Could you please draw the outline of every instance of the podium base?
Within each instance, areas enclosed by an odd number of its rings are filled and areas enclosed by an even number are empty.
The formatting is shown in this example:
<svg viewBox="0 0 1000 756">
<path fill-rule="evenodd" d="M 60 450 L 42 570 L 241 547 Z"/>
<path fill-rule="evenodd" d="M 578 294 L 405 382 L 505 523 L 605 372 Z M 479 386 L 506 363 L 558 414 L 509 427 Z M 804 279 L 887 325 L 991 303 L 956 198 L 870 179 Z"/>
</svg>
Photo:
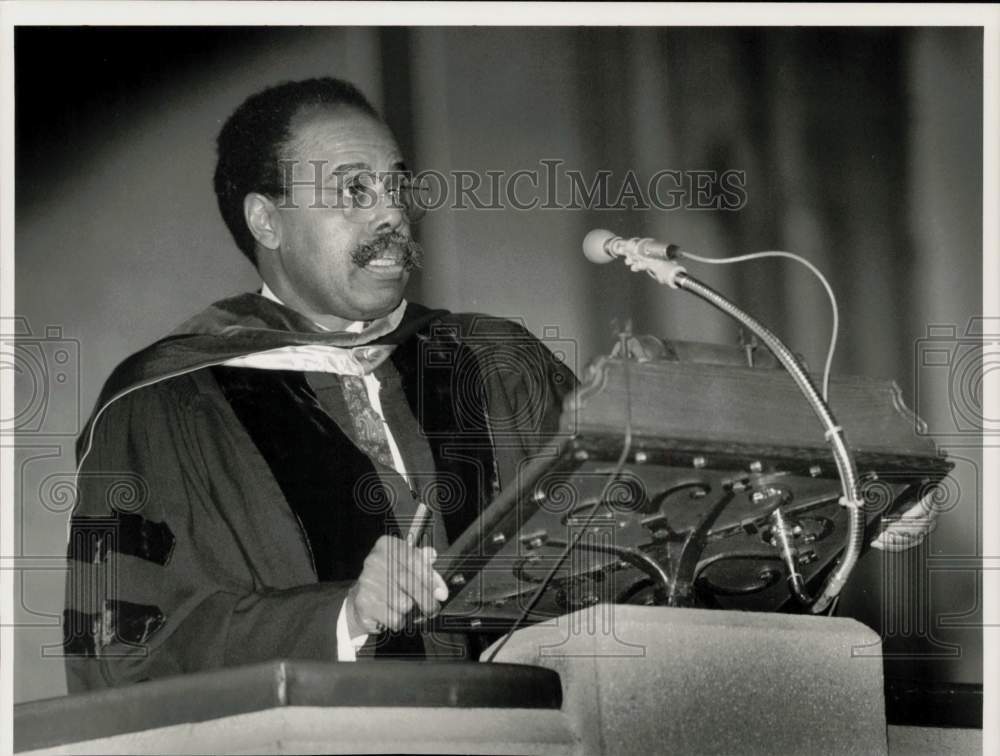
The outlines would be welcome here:
<svg viewBox="0 0 1000 756">
<path fill-rule="evenodd" d="M 619 605 L 599 605 L 515 632 L 495 660 L 543 666 L 559 672 L 564 692 L 563 707 L 586 753 L 762 753 L 886 754 L 887 746 L 880 636 L 852 619 L 795 615 Z"/>
</svg>

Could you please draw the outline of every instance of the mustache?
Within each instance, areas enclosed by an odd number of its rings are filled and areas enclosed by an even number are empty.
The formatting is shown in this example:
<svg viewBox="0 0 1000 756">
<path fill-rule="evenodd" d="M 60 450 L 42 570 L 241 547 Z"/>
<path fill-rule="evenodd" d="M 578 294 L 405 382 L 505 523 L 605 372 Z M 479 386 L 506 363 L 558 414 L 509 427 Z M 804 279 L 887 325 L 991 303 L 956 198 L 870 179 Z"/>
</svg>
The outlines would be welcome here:
<svg viewBox="0 0 1000 756">
<path fill-rule="evenodd" d="M 423 250 L 421 245 L 408 236 L 397 231 L 393 231 L 361 244 L 351 253 L 351 259 L 358 267 L 363 267 L 376 258 L 384 255 L 391 250 L 396 251 L 405 270 L 410 270 L 423 267 Z"/>
</svg>

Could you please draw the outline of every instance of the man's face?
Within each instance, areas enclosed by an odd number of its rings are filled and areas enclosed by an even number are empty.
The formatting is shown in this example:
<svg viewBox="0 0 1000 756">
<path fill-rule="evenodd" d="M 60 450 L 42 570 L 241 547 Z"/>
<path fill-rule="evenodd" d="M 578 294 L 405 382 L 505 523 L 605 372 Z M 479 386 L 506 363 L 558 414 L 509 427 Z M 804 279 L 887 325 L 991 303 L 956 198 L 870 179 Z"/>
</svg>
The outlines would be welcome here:
<svg viewBox="0 0 1000 756">
<path fill-rule="evenodd" d="M 327 325 L 334 319 L 371 320 L 385 315 L 399 305 L 409 274 L 405 259 L 406 243 L 410 236 L 409 225 L 401 207 L 373 179 L 404 170 L 401 153 L 389 129 L 382 122 L 351 108 L 309 110 L 293 119 L 287 154 L 293 162 L 295 184 L 276 205 L 280 239 L 277 250 L 261 250 L 259 254 L 271 256 L 262 267 L 269 284 L 286 304 Z M 345 190 L 366 180 L 368 188 L 358 206 L 353 207 Z M 313 179 L 321 183 L 323 190 L 318 193 Z M 391 242 L 392 234 L 400 235 L 399 241 Z"/>
</svg>

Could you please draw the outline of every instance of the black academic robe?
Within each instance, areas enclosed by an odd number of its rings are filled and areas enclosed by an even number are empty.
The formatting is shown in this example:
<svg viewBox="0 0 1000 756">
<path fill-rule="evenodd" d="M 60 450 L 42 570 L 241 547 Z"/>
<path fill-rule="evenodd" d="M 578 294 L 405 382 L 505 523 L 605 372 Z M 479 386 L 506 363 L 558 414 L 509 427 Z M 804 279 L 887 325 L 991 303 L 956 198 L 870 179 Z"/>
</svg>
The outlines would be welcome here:
<svg viewBox="0 0 1000 756">
<path fill-rule="evenodd" d="M 373 541 L 386 532 L 397 532 L 391 486 L 373 485 L 359 502 L 359 481 L 388 481 L 393 473 L 377 469 L 352 443 L 341 419 L 319 402 L 306 374 L 220 366 L 230 358 L 280 346 L 314 343 L 349 344 L 351 336 L 320 333 L 297 312 L 249 293 L 217 303 L 166 338 L 121 363 L 109 380 L 78 443 L 78 493 L 70 528 L 64 637 L 69 692 L 279 658 L 336 660 L 336 617 Z M 396 345 L 390 359 L 380 368 L 388 411 L 408 421 L 401 444 L 415 458 L 430 459 L 441 490 L 462 493 L 441 505 L 442 519 L 451 541 L 469 524 L 500 489 L 512 484 L 523 461 L 554 443 L 563 399 L 575 386 L 574 375 L 520 325 L 503 319 L 434 311 L 410 303 L 398 328 L 370 342 Z"/>
</svg>

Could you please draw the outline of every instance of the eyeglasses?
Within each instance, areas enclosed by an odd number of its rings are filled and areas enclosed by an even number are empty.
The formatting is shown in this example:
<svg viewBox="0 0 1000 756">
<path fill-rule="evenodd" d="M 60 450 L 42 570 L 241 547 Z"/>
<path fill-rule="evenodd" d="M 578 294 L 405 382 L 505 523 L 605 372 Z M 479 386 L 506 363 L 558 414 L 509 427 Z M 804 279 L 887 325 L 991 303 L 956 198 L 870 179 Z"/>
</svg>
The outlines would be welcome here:
<svg viewBox="0 0 1000 756">
<path fill-rule="evenodd" d="M 324 185 L 302 182 L 296 183 L 303 189 L 296 201 L 286 187 L 274 188 L 266 193 L 280 198 L 280 208 L 337 209 L 349 220 L 363 222 L 367 212 L 379 206 L 383 199 L 388 202 L 388 207 L 401 210 L 411 224 L 425 215 L 427 207 L 421 200 L 420 193 L 427 188 L 413 181 L 412 176 L 407 171 L 393 171 L 382 173 L 363 171 L 351 174 L 334 174 L 330 179 L 330 183 Z"/>
</svg>

